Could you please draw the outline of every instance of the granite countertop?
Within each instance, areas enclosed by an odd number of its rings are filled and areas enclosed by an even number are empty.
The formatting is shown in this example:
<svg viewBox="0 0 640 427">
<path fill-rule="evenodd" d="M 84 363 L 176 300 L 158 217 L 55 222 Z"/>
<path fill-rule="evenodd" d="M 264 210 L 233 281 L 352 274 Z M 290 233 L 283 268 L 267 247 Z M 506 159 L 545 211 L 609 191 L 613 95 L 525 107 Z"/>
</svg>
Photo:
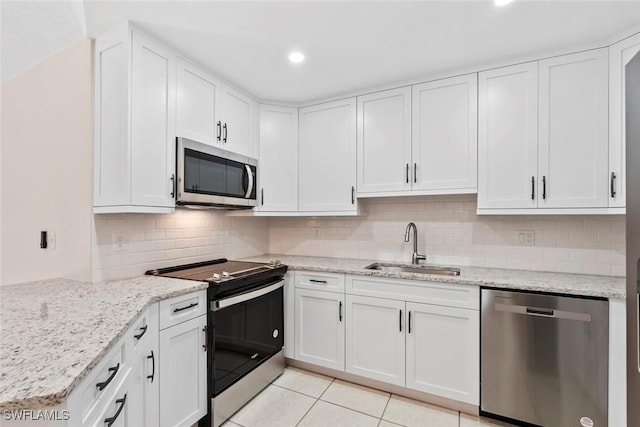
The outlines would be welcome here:
<svg viewBox="0 0 640 427">
<path fill-rule="evenodd" d="M 36 409 L 59 404 L 101 359 L 133 323 L 141 312 L 153 302 L 207 288 L 207 283 L 151 276 L 144 276 L 134 279 L 94 284 L 63 279 L 54 279 L 0 287 L 0 409 Z"/>
<path fill-rule="evenodd" d="M 588 275 L 489 268 L 456 266 L 462 273 L 458 276 L 424 275 L 424 274 L 367 270 L 363 267 L 381 260 L 371 260 L 302 256 L 294 256 L 274 254 L 267 254 L 260 256 L 244 259 L 248 261 L 265 262 L 276 258 L 293 270 L 300 270 L 343 273 L 368 276 L 418 280 L 425 280 L 436 282 L 482 286 L 520 290 L 539 291 L 572 295 L 602 297 L 612 299 L 624 299 L 626 294 L 626 280 L 622 277 Z"/>
</svg>

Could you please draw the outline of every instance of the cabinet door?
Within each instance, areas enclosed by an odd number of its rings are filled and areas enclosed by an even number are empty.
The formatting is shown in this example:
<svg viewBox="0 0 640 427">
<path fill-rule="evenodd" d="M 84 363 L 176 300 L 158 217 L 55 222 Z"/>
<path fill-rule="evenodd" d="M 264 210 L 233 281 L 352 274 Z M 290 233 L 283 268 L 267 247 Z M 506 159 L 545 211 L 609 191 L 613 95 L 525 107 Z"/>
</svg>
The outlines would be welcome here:
<svg viewBox="0 0 640 427">
<path fill-rule="evenodd" d="M 293 359 L 295 356 L 295 299 L 294 276 L 294 271 L 288 271 L 284 277 L 284 293 L 283 297 L 284 311 L 284 328 L 285 332 L 284 343 L 284 357 Z"/>
<path fill-rule="evenodd" d="M 344 294 L 300 289 L 295 289 L 295 359 L 314 364 L 342 371 L 345 367 L 345 332 L 344 325 L 345 317 Z"/>
<path fill-rule="evenodd" d="M 356 98 L 346 99 L 299 109 L 299 210 L 305 212 L 356 211 L 354 195 L 356 179 Z"/>
<path fill-rule="evenodd" d="M 297 211 L 298 207 L 298 109 L 267 105 L 260 105 L 260 156 L 259 179 L 260 187 L 259 202 L 261 211 Z"/>
<path fill-rule="evenodd" d="M 612 45 L 609 50 L 609 181 L 609 207 L 626 207 L 626 169 L 625 90 L 625 66 L 640 50 L 640 33 Z"/>
<path fill-rule="evenodd" d="M 216 79 L 197 67 L 178 57 L 177 64 L 177 98 L 176 121 L 176 135 L 215 146 L 221 142 L 221 125 L 217 124 L 216 100 L 219 90 L 219 85 Z"/>
<path fill-rule="evenodd" d="M 131 407 L 131 411 L 135 411 L 136 422 L 132 425 L 147 426 L 159 426 L 159 395 L 160 391 L 159 384 L 159 333 L 158 310 L 157 304 L 153 304 L 137 321 L 136 327 L 131 332 L 132 336 L 128 337 L 131 351 L 131 391 L 128 397 Z"/>
<path fill-rule="evenodd" d="M 346 350 L 346 371 L 355 374 L 401 386 L 405 386 L 405 327 L 406 323 L 404 318 L 405 302 L 401 301 L 390 300 L 360 296 L 347 295 Z"/>
<path fill-rule="evenodd" d="M 254 149 L 254 132 L 253 127 L 258 124 L 253 121 L 254 110 L 258 107 L 253 100 L 245 95 L 227 85 L 223 84 L 221 98 L 222 136 L 222 148 L 237 153 L 253 157 L 255 156 Z"/>
<path fill-rule="evenodd" d="M 553 208 L 565 208 L 572 207 L 585 208 L 608 207 L 608 52 L 605 48 L 547 59 L 539 62 L 540 81 L 538 207 Z"/>
<path fill-rule="evenodd" d="M 407 302 L 407 346 L 406 387 L 474 405 L 479 405 L 479 311 Z"/>
<path fill-rule="evenodd" d="M 411 190 L 410 175 L 411 151 L 411 87 L 406 87 L 357 97 L 357 149 L 358 193 L 366 193 Z"/>
<path fill-rule="evenodd" d="M 206 331 L 206 314 L 160 331 L 160 348 L 159 369 L 158 373 L 160 385 L 160 426 L 191 426 L 207 413 L 207 368 L 205 339 Z"/>
<path fill-rule="evenodd" d="M 132 400 L 136 392 L 135 388 L 132 383 L 132 372 L 130 368 L 126 366 L 126 372 L 122 380 L 117 389 L 107 401 L 103 408 L 100 410 L 94 420 L 82 424 L 86 426 L 97 427 L 107 426 L 108 422 L 111 427 L 132 427 L 145 426 L 140 415 L 140 408 L 136 407 L 136 402 Z"/>
<path fill-rule="evenodd" d="M 509 67 L 501 68 L 479 73 L 478 169 L 478 208 L 533 208 L 537 206 L 534 186 L 537 173 L 538 89 L 538 62 L 530 62 Z"/>
<path fill-rule="evenodd" d="M 167 207 L 174 207 L 172 172 L 175 168 L 175 109 L 176 61 L 174 53 L 134 32 L 133 37 L 132 70 L 132 105 L 131 130 L 132 144 L 131 201 L 132 205 Z"/>
<path fill-rule="evenodd" d="M 412 107 L 412 119 L 413 190 L 453 190 L 460 193 L 465 192 L 475 193 L 477 189 L 477 73 L 413 86 Z"/>
</svg>

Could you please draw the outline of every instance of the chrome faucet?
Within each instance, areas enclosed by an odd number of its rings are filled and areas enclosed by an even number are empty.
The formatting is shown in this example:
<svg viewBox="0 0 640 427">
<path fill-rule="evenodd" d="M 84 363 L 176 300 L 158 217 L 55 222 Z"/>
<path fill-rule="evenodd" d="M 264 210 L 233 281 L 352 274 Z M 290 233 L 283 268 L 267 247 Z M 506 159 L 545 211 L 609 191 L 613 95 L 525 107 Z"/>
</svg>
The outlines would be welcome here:
<svg viewBox="0 0 640 427">
<path fill-rule="evenodd" d="M 406 226 L 405 237 L 405 242 L 409 242 L 410 236 L 409 234 L 412 227 L 413 229 L 413 247 L 412 264 L 417 265 L 420 260 L 426 260 L 426 255 L 418 254 L 417 243 L 417 228 L 415 223 L 411 222 Z"/>
</svg>

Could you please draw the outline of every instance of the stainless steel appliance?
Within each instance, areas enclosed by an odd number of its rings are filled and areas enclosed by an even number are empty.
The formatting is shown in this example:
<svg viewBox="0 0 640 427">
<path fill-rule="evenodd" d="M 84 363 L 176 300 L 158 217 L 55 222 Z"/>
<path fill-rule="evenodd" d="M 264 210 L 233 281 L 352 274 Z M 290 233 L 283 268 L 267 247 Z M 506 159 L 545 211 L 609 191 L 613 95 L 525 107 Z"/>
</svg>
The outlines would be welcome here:
<svg viewBox="0 0 640 427">
<path fill-rule="evenodd" d="M 257 160 L 184 138 L 177 138 L 176 185 L 176 205 L 189 207 L 200 206 L 217 208 L 238 209 L 255 207 L 257 203 L 256 195 L 257 183 Z"/>
<path fill-rule="evenodd" d="M 283 277 L 288 268 L 276 262 L 270 264 L 221 260 L 210 261 L 151 271 L 148 274 L 209 282 L 208 295 L 209 310 L 208 319 L 208 377 L 209 413 L 206 425 L 219 426 L 284 371 L 283 344 L 284 340 Z"/>
<path fill-rule="evenodd" d="M 608 421 L 608 301 L 604 299 L 568 297 L 534 293 L 481 289 L 481 414 L 496 418 L 547 427 L 605 427 Z"/>
<path fill-rule="evenodd" d="M 625 73 L 625 94 L 626 152 L 626 234 L 627 284 L 626 291 L 627 305 L 627 422 L 628 426 L 640 426 L 640 349 L 640 331 L 639 327 L 640 315 L 640 280 L 639 276 L 640 264 L 640 193 L 638 189 L 640 182 L 640 54 L 636 54 L 626 66 Z"/>
</svg>

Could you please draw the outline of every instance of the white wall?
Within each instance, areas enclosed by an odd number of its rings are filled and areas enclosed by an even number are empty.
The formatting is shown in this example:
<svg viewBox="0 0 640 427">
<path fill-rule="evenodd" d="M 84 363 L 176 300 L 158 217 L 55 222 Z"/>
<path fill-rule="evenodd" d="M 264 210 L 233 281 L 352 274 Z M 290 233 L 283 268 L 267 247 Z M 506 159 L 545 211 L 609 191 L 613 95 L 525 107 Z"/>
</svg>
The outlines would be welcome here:
<svg viewBox="0 0 640 427">
<path fill-rule="evenodd" d="M 361 200 L 368 215 L 363 217 L 323 218 L 273 218 L 270 222 L 270 252 L 277 254 L 342 257 L 410 262 L 413 244 L 404 242 L 405 227 L 410 220 L 417 224 L 419 239 L 419 252 L 427 254 L 427 262 L 432 263 L 608 275 L 625 275 L 625 227 L 624 216 L 476 216 L 476 197 L 472 195 L 374 199 Z M 535 234 L 535 247 L 516 246 L 516 230 L 533 230 Z"/>
<path fill-rule="evenodd" d="M 268 218 L 256 218 L 227 217 L 224 211 L 178 209 L 175 214 L 168 215 L 148 214 L 123 214 L 95 215 L 95 235 L 93 247 L 93 280 L 98 281 L 119 279 L 140 275 L 148 270 L 163 267 L 227 257 L 231 259 L 258 255 L 268 252 L 268 241 L 269 235 Z M 114 246 L 114 234 L 120 234 L 124 237 L 125 247 L 121 250 Z"/>
<path fill-rule="evenodd" d="M 92 168 L 92 65 L 91 40 L 85 39 L 1 85 L 1 129 L 0 134 L 2 230 L 1 243 L 1 284 L 6 284 L 59 276 L 86 280 L 90 279 Z M 56 233 L 56 248 L 44 250 L 39 248 L 40 229 Z"/>
</svg>

